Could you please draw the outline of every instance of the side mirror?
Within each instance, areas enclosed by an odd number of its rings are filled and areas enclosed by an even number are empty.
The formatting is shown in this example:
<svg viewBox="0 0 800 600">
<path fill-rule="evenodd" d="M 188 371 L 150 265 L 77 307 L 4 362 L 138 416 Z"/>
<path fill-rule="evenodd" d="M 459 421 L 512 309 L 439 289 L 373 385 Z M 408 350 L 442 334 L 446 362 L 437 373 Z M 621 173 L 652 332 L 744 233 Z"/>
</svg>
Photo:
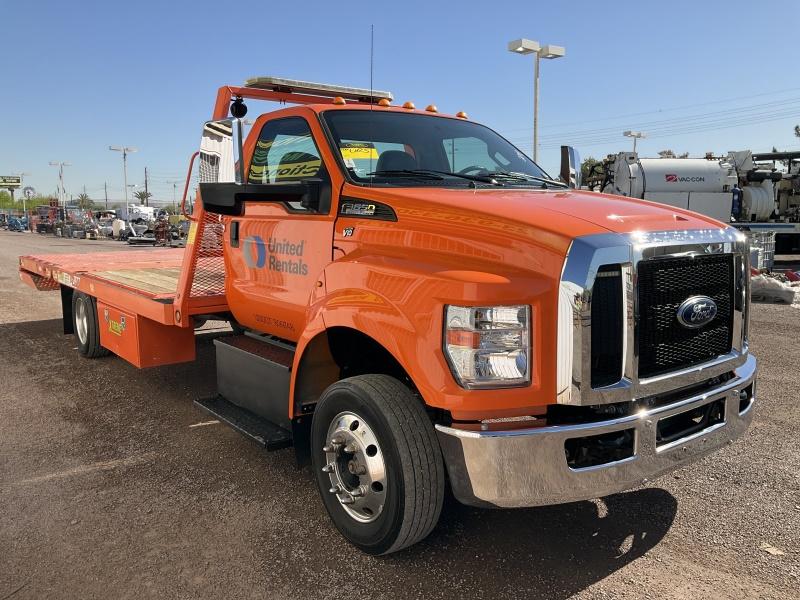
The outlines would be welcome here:
<svg viewBox="0 0 800 600">
<path fill-rule="evenodd" d="M 561 158 L 560 177 L 563 182 L 568 184 L 570 188 L 580 188 L 582 183 L 582 176 L 580 156 L 576 149 L 570 146 L 561 146 Z"/>
<path fill-rule="evenodd" d="M 200 147 L 199 162 L 199 183 L 229 183 L 244 184 L 244 173 L 242 123 L 238 118 L 227 118 L 221 120 L 209 121 L 204 124 Z"/>
</svg>

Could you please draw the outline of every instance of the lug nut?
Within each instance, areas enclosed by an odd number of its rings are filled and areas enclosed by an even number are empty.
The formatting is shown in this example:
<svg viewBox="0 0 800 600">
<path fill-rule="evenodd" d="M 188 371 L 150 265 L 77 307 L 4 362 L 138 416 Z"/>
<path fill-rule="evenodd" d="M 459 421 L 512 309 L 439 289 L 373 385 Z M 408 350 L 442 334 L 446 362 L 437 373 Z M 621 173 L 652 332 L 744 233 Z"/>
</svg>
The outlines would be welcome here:
<svg viewBox="0 0 800 600">
<path fill-rule="evenodd" d="M 330 453 L 335 452 L 335 449 L 331 446 L 324 446 L 322 450 L 326 453 Z"/>
<path fill-rule="evenodd" d="M 329 473 L 333 471 L 334 469 L 334 465 L 332 464 L 327 464 L 321 468 L 324 473 Z"/>
<path fill-rule="evenodd" d="M 329 493 L 333 494 L 337 494 L 341 493 L 343 487 L 339 484 L 335 485 L 329 489 Z"/>
<path fill-rule="evenodd" d="M 352 491 L 351 494 L 354 497 L 360 497 L 364 495 L 364 491 L 362 487 L 359 486 Z"/>
<path fill-rule="evenodd" d="M 347 453 L 355 453 L 358 449 L 357 445 L 355 443 L 351 443 L 346 446 L 345 445 L 344 451 Z"/>
<path fill-rule="evenodd" d="M 340 501 L 343 504 L 352 504 L 356 501 L 351 497 L 347 496 L 348 497 L 341 498 Z"/>
</svg>

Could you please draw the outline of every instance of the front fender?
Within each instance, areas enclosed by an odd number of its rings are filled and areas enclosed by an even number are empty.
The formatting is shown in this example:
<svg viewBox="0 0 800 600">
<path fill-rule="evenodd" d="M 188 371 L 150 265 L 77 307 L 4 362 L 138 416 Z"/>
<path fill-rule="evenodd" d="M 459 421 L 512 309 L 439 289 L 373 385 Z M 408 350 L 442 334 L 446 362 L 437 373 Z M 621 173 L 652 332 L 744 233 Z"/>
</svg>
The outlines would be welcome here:
<svg viewBox="0 0 800 600">
<path fill-rule="evenodd" d="M 534 382 L 528 387 L 511 389 L 465 390 L 457 384 L 451 373 L 442 349 L 444 306 L 449 303 L 478 304 L 482 302 L 517 304 L 532 304 L 533 310 L 534 346 L 541 349 L 544 328 L 540 322 L 544 307 L 554 300 L 554 289 L 549 280 L 531 273 L 525 274 L 519 272 L 507 277 L 500 273 L 449 270 L 429 264 L 413 263 L 399 259 L 389 261 L 385 256 L 373 261 L 363 255 L 357 260 L 338 260 L 327 267 L 324 274 L 325 293 L 319 295 L 309 308 L 308 325 L 298 342 L 293 375 L 299 372 L 300 361 L 309 343 L 329 327 L 345 327 L 357 330 L 381 344 L 395 359 L 411 378 L 427 405 L 450 411 L 455 419 L 467 419 L 538 414 L 553 398 L 552 382 L 542 382 L 541 354 L 535 358 L 533 368 Z M 291 381 L 294 399 L 295 381 Z"/>
</svg>

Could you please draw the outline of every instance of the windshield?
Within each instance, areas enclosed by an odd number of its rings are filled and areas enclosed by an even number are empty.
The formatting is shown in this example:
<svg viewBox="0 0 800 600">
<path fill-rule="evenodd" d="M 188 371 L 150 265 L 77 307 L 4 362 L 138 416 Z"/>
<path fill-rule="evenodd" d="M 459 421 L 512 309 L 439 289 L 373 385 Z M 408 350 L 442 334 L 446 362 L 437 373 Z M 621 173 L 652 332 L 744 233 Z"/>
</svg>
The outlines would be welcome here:
<svg viewBox="0 0 800 600">
<path fill-rule="evenodd" d="M 402 186 L 439 186 L 454 187 L 513 186 L 539 187 L 555 184 L 544 171 L 505 139 L 487 127 L 465 120 L 424 115 L 381 111 L 351 110 L 324 111 L 323 116 L 350 177 L 357 182 Z"/>
</svg>

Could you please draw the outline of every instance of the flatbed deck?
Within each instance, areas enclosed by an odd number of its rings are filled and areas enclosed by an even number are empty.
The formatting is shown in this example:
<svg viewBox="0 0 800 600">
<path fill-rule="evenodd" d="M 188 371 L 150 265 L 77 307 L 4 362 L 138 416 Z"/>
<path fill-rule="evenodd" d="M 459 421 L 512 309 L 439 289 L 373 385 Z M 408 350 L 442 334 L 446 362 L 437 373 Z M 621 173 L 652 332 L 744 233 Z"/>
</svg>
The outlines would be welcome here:
<svg viewBox="0 0 800 600">
<path fill-rule="evenodd" d="M 179 298 L 184 262 L 187 252 L 183 249 L 155 249 L 99 253 L 63 254 L 28 256 L 20 256 L 20 277 L 27 283 L 40 290 L 57 289 L 62 285 L 76 289 L 123 309 L 129 310 L 162 324 L 175 325 L 173 306 Z M 196 314 L 227 311 L 227 306 L 224 295 L 220 293 L 224 288 L 224 273 L 195 265 L 191 275 L 217 284 L 206 286 L 212 290 L 202 294 L 193 293 L 188 303 L 188 314 Z"/>
</svg>

